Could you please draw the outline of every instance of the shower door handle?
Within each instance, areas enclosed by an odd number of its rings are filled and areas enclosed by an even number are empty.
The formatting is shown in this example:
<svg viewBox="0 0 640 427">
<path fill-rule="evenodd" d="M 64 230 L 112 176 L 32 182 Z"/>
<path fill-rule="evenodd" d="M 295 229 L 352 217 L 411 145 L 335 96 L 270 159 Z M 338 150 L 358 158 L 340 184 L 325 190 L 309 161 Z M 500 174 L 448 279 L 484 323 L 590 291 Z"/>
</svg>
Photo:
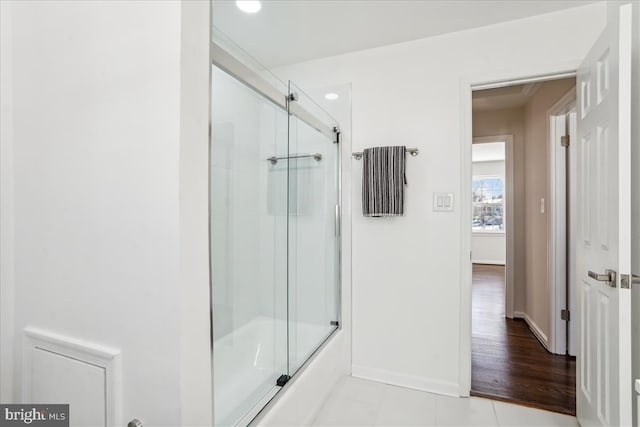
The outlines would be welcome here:
<svg viewBox="0 0 640 427">
<path fill-rule="evenodd" d="M 340 226 L 340 205 L 336 204 L 335 207 L 335 217 L 334 230 L 334 234 L 336 237 L 340 236 L 340 231 L 341 233 Z"/>
</svg>

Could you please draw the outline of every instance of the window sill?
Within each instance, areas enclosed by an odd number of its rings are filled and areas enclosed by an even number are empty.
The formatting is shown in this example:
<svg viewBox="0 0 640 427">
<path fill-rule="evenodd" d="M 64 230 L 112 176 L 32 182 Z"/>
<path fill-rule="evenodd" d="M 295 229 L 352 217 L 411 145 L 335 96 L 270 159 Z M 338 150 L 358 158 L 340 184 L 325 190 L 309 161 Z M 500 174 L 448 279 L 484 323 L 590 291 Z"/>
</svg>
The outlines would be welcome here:
<svg viewBox="0 0 640 427">
<path fill-rule="evenodd" d="M 472 231 L 472 236 L 480 236 L 485 237 L 489 236 L 494 237 L 505 237 L 506 234 L 505 231 Z"/>
</svg>

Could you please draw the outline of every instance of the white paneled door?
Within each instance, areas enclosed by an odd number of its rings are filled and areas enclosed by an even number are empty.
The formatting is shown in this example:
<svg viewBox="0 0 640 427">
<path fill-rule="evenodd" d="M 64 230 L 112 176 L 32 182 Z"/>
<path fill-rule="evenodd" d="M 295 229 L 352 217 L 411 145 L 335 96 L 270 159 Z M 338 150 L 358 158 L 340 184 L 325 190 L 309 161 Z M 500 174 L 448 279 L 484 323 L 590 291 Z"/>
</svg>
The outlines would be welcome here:
<svg viewBox="0 0 640 427">
<path fill-rule="evenodd" d="M 577 361 L 577 415 L 582 426 L 631 426 L 632 403 L 630 290 L 622 275 L 630 273 L 630 196 L 631 64 L 631 5 L 609 4 L 607 28 L 591 50 L 578 72 L 578 180 L 576 280 L 580 328 Z"/>
</svg>

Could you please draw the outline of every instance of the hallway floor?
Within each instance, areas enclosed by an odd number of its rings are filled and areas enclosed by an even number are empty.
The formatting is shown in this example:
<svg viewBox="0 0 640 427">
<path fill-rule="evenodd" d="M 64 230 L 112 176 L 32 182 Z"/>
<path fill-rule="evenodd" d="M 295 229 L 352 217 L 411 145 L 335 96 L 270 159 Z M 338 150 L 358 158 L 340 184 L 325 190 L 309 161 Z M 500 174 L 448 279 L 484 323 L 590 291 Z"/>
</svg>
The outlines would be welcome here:
<svg viewBox="0 0 640 427">
<path fill-rule="evenodd" d="M 335 387 L 315 418 L 313 426 L 474 426 L 493 427 L 502 426 L 577 427 L 578 423 L 575 417 L 477 397 L 465 398 L 451 397 L 403 388 L 352 377 L 344 377 Z"/>
<path fill-rule="evenodd" d="M 543 347 L 530 330 L 523 319 L 505 319 L 504 308 L 504 266 L 483 265 L 475 264 L 473 270 L 472 355 L 472 394 L 476 396 L 488 397 L 571 415 L 575 415 L 575 357 L 552 355 Z"/>
</svg>

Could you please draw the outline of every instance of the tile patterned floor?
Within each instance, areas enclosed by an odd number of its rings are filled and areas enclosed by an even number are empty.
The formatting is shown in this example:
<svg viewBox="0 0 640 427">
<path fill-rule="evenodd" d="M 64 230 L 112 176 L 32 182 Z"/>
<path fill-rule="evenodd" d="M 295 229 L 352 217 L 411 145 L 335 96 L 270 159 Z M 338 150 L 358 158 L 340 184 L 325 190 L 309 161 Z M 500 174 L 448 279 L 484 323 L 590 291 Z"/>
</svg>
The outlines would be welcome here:
<svg viewBox="0 0 640 427">
<path fill-rule="evenodd" d="M 455 398 L 393 386 L 371 381 L 345 376 L 337 385 L 316 416 L 313 426 L 463 426 L 538 427 L 579 427 L 575 417 L 476 397 L 466 398 Z"/>
</svg>

